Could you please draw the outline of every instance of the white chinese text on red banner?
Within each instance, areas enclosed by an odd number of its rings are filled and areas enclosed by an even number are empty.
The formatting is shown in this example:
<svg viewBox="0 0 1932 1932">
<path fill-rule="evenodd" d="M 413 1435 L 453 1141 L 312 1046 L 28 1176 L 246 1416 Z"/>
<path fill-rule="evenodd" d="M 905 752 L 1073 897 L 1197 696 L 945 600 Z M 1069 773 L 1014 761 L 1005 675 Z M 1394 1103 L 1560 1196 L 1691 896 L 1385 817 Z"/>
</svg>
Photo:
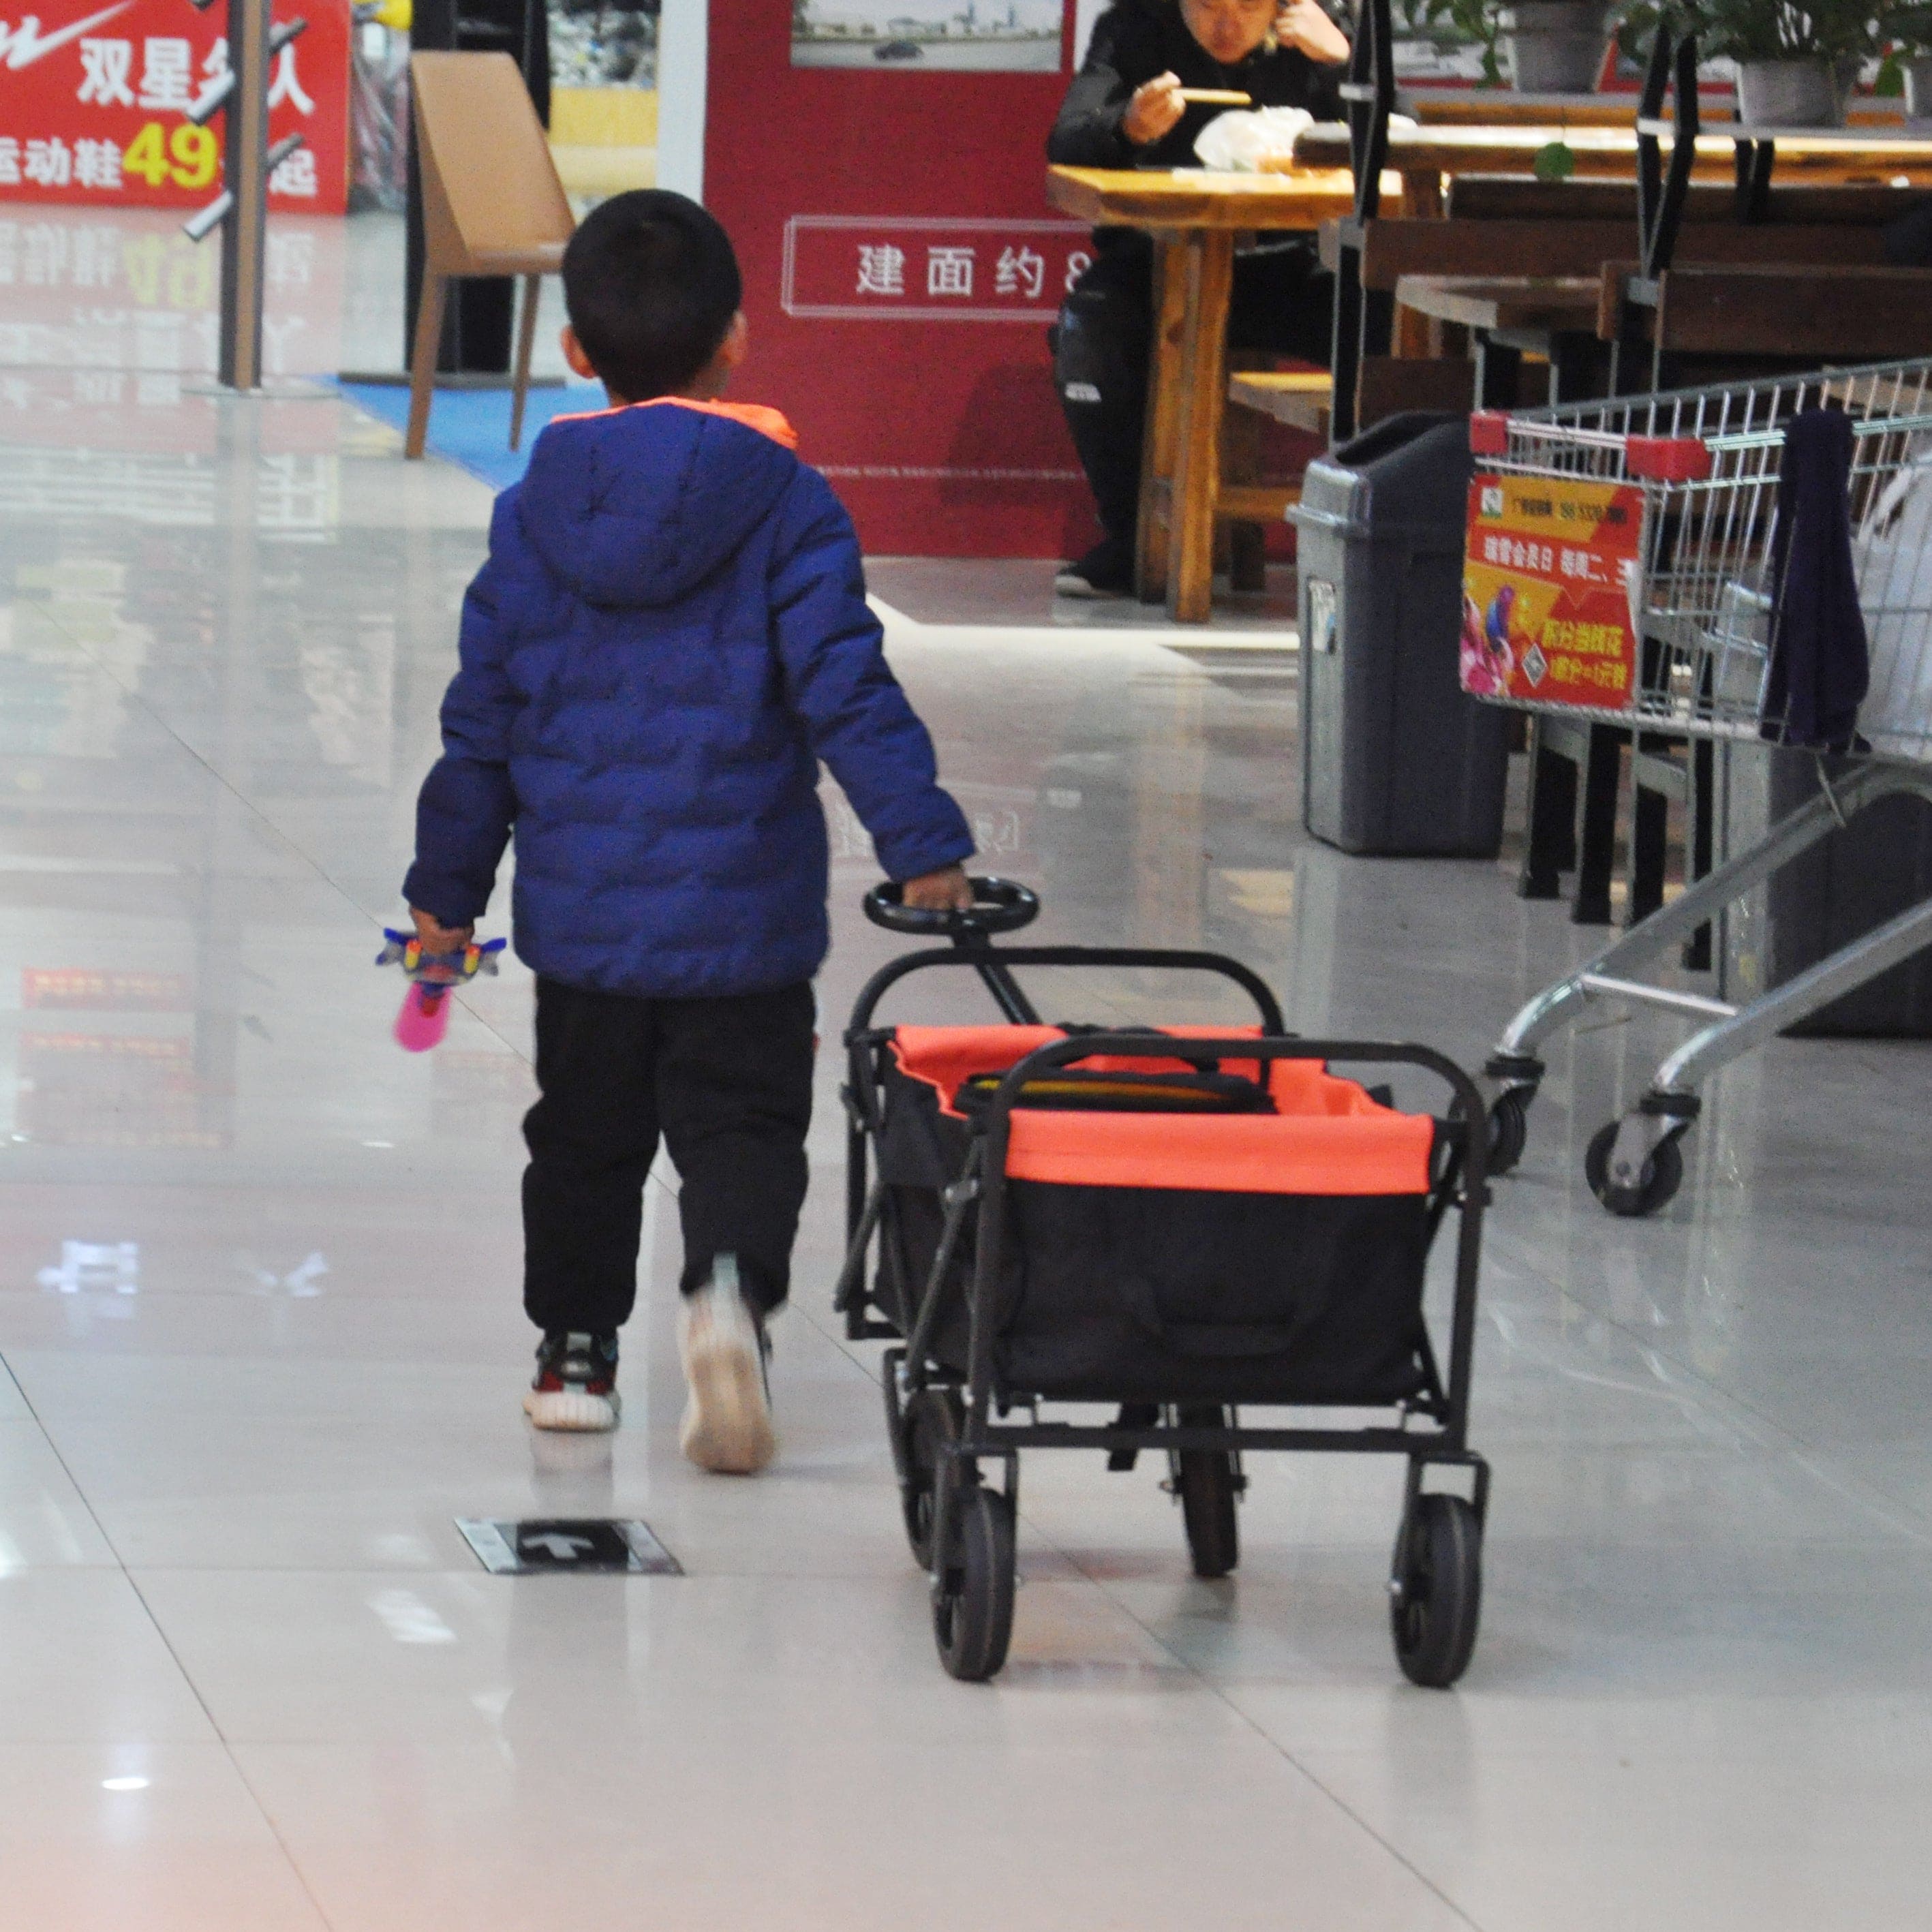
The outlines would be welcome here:
<svg viewBox="0 0 1932 1932">
<path fill-rule="evenodd" d="M 200 128 L 185 118 L 188 106 L 228 65 L 225 8 L 200 12 L 186 0 L 42 0 L 38 9 L 0 17 L 0 201 L 199 207 L 220 192 L 222 115 Z M 291 212 L 340 213 L 346 201 L 349 5 L 338 0 L 281 0 L 275 20 L 306 18 L 308 30 L 276 56 L 270 67 L 270 140 L 299 132 L 306 142 L 273 172 L 269 206 Z"/>
</svg>

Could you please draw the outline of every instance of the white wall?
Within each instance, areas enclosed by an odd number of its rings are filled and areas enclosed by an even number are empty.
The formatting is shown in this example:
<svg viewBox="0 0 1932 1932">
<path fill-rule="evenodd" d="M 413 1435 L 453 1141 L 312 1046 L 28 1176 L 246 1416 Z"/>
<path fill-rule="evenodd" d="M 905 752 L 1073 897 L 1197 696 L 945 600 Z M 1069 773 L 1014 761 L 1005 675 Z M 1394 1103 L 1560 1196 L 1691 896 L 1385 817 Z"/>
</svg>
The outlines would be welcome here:
<svg viewBox="0 0 1932 1932">
<path fill-rule="evenodd" d="M 1076 32 L 1074 52 L 1074 63 L 1076 71 L 1084 60 L 1094 24 L 1099 15 L 1109 3 L 1109 0 L 1077 0 L 1076 14 Z"/>
<path fill-rule="evenodd" d="M 658 66 L 658 140 L 656 166 L 656 184 L 702 200 L 703 193 L 708 40 L 707 0 L 663 0 L 659 25 Z"/>
</svg>

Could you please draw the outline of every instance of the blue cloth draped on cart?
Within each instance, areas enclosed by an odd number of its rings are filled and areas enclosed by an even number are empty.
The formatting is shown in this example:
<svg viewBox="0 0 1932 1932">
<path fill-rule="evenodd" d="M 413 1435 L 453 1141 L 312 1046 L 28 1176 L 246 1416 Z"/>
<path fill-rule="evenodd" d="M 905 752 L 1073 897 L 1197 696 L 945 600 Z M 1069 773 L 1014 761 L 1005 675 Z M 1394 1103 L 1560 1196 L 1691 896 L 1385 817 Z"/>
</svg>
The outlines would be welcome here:
<svg viewBox="0 0 1932 1932">
<path fill-rule="evenodd" d="M 1786 744 L 1841 751 L 1856 748 L 1856 713 L 1869 684 L 1868 644 L 1852 554 L 1848 493 L 1853 434 L 1850 418 L 1840 409 L 1814 408 L 1801 412 L 1786 425 L 1780 476 L 1777 524 L 1772 550 L 1772 653 L 1763 733 Z"/>
</svg>

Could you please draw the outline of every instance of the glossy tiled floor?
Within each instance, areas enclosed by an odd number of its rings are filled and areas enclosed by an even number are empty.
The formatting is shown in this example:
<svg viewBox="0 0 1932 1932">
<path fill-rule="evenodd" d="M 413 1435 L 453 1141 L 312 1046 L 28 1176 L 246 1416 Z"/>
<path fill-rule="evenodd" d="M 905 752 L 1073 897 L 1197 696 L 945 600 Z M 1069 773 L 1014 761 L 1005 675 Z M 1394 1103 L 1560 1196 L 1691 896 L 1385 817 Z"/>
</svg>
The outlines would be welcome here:
<svg viewBox="0 0 1932 1932">
<path fill-rule="evenodd" d="M 443 1048 L 411 1061 L 387 1037 L 398 986 L 369 967 L 404 862 L 462 585 L 481 554 L 488 496 L 458 472 L 400 464 L 391 436 L 328 398 L 218 401 L 154 360 L 58 366 L 79 257 L 196 273 L 161 225 L 117 235 L 64 224 L 64 282 L 0 285 L 0 326 L 40 316 L 0 375 L 0 1870 L 7 1924 L 94 1932 L 484 1932 L 562 1921 L 696 1932 L 1002 1927 L 1015 1932 L 1728 1930 L 1924 1925 L 1932 1747 L 1929 1048 L 1783 1042 L 1727 1073 L 1712 1094 L 1680 1202 L 1655 1223 L 1611 1222 L 1582 1191 L 1579 1151 L 1667 1036 L 1641 1024 L 1589 1032 L 1558 1052 L 1522 1173 L 1499 1191 L 1479 1351 L 1475 1438 L 1496 1463 L 1484 1641 L 1457 1693 L 1408 1689 L 1390 1658 L 1382 1588 L 1398 1478 L 1378 1464 L 1256 1460 L 1238 1581 L 1196 1583 L 1156 1481 L 1070 1456 L 1029 1465 L 1014 1661 L 991 1689 L 943 1677 L 896 1520 L 868 1350 L 844 1344 L 830 1315 L 842 1157 L 828 1063 L 797 1300 L 778 1337 L 783 1462 L 754 1484 L 704 1480 L 677 1460 L 669 1185 L 652 1188 L 647 1310 L 627 1339 L 627 1426 L 610 1444 L 533 1442 L 517 1409 L 529 1342 L 516 1303 L 518 1117 L 528 1099 L 528 982 L 516 968 L 466 999 Z M 1039 571 L 885 565 L 892 650 L 994 865 L 1042 886 L 1044 934 L 1223 946 L 1270 976 L 1301 1028 L 1418 1036 L 1468 1058 L 1581 942 L 1557 911 L 1515 900 L 1504 866 L 1349 861 L 1301 837 L 1288 664 L 1265 628 L 1178 636 L 1120 613 L 1055 623 Z M 688 1574 L 635 1582 L 490 1578 L 452 1528 L 457 1516 L 612 1513 L 648 1517 Z M 278 292 L 322 369 L 388 326 L 365 278 L 388 237 L 302 227 L 310 280 Z M 832 1018 L 891 945 L 856 917 L 864 850 L 839 814 L 836 948 L 821 993 Z M 1154 988 L 1096 978 L 1064 992 L 1055 1012 L 1153 1013 Z"/>
</svg>

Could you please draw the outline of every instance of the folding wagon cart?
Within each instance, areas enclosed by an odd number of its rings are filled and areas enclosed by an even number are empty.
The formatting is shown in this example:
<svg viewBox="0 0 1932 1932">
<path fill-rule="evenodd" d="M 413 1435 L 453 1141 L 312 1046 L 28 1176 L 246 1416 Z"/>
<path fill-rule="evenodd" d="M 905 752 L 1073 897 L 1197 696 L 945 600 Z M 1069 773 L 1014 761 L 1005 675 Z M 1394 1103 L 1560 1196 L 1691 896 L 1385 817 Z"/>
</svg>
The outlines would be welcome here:
<svg viewBox="0 0 1932 1932">
<path fill-rule="evenodd" d="M 862 990 L 848 1026 L 848 1252 L 836 1293 L 850 1336 L 885 1338 L 884 1402 L 908 1543 L 932 1579 L 932 1624 L 942 1661 L 956 1678 L 986 1679 L 1004 1663 L 1012 1624 L 1021 1450 L 1085 1449 L 1126 1471 L 1144 1450 L 1166 1455 L 1197 1574 L 1220 1577 L 1236 1567 L 1244 1456 L 1262 1450 L 1376 1452 L 1404 1456 L 1408 1472 L 1389 1586 L 1396 1654 L 1413 1682 L 1447 1686 L 1466 1668 L 1477 1635 L 1488 1469 L 1466 1440 L 1487 1149 L 1480 1090 L 1451 1061 L 1421 1046 L 1294 1038 L 1264 982 L 1237 962 L 1214 952 L 1072 946 L 994 947 L 993 935 L 1028 923 L 1038 904 L 1024 886 L 978 879 L 976 908 L 963 914 L 920 913 L 880 886 L 866 902 L 876 924 L 950 941 L 890 962 Z M 1259 1020 L 1253 1028 L 1046 1026 L 1015 973 L 1066 968 L 1174 970 L 1220 976 L 1250 996 Z M 998 1010 L 1000 1024 L 877 1026 L 882 998 L 911 974 L 944 967 L 974 971 Z M 1331 1067 L 1417 1068 L 1448 1090 L 1444 1116 L 1407 1114 Z M 1446 1353 L 1439 1353 L 1422 1307 L 1426 1260 L 1442 1220 L 1458 1216 Z M 1367 1420 L 1250 1418 L 1268 1408 L 1373 1412 Z M 1069 1402 L 1114 1408 L 1110 1422 L 1052 1418 L 1042 1407 Z M 1442 1470 L 1461 1472 L 1464 1494 L 1429 1484 Z"/>
</svg>

